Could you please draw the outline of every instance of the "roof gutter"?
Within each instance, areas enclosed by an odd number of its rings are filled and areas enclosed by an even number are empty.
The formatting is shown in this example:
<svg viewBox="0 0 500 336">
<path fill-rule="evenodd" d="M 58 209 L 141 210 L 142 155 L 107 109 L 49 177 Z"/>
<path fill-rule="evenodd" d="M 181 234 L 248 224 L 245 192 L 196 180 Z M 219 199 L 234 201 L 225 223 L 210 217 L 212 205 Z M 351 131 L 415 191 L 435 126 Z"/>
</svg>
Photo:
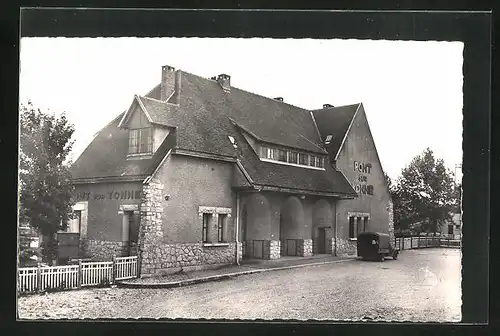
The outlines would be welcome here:
<svg viewBox="0 0 500 336">
<path fill-rule="evenodd" d="M 314 191 L 301 189 L 297 189 L 280 187 L 273 186 L 259 185 L 255 185 L 253 190 L 258 192 L 263 191 L 269 191 L 286 193 L 295 194 L 299 194 L 315 196 L 334 197 L 342 199 L 353 199 L 358 196 L 352 195 L 339 193 L 327 192 Z"/>
</svg>

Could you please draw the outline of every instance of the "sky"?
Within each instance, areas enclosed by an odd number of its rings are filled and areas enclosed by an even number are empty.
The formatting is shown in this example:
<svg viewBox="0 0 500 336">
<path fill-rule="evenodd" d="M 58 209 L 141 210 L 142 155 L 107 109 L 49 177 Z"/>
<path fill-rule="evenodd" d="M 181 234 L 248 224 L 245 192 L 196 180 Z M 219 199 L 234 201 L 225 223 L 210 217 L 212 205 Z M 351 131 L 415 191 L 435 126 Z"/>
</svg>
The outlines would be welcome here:
<svg viewBox="0 0 500 336">
<path fill-rule="evenodd" d="M 75 161 L 100 129 L 129 107 L 135 94 L 144 95 L 160 82 L 162 65 L 168 65 L 204 77 L 211 77 L 223 73 L 232 76 L 230 85 L 268 97 L 283 97 L 285 102 L 308 109 L 316 109 L 327 103 L 337 106 L 359 103 L 363 103 L 383 168 L 392 179 L 396 179 L 413 158 L 428 147 L 434 151 L 436 157 L 443 159 L 450 170 L 455 171 L 455 165 L 462 163 L 463 42 L 358 40 L 195 38 L 61 38 L 22 38 L 20 46 L 20 104 L 31 100 L 35 106 L 58 115 L 64 113 L 75 126 L 74 145 L 71 157 Z"/>
</svg>

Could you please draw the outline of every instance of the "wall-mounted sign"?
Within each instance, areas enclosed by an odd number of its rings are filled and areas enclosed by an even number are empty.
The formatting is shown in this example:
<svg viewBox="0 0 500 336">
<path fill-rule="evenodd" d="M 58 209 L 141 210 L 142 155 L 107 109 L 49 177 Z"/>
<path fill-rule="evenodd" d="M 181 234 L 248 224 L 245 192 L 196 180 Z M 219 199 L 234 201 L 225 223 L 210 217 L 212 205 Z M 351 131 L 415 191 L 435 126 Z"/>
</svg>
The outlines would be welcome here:
<svg viewBox="0 0 500 336">
<path fill-rule="evenodd" d="M 354 161 L 354 171 L 362 173 L 369 174 L 371 173 L 372 164 L 370 163 L 366 163 L 362 162 Z"/>
<path fill-rule="evenodd" d="M 101 193 L 81 192 L 75 194 L 76 201 L 102 200 L 124 200 L 141 199 L 141 190 L 110 190 L 105 193 Z"/>
<path fill-rule="evenodd" d="M 358 161 L 354 161 L 354 165 L 353 169 L 355 172 L 362 173 L 358 175 L 357 180 L 359 184 L 355 184 L 355 190 L 358 194 L 369 195 L 373 195 L 374 191 L 373 185 L 368 185 L 368 178 L 365 174 L 370 174 L 371 172 L 372 164 Z"/>
<path fill-rule="evenodd" d="M 373 195 L 374 191 L 374 189 L 373 185 L 359 184 L 358 184 L 354 186 L 356 192 L 365 195 Z"/>
</svg>

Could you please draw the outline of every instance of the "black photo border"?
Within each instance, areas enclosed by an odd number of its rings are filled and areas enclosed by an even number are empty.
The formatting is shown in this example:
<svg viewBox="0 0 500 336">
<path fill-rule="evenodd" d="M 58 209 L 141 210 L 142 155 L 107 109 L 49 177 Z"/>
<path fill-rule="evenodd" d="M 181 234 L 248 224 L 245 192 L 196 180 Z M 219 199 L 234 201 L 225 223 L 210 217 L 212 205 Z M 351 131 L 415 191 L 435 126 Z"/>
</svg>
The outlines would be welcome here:
<svg viewBox="0 0 500 336">
<path fill-rule="evenodd" d="M 7 43 L 11 72 L 1 78 L 4 88 L 9 87 L 14 91 L 6 97 L 6 109 L 18 112 L 19 58 L 19 37 L 45 36 L 88 37 L 118 37 L 125 36 L 148 37 L 221 37 L 316 38 L 337 38 L 436 41 L 464 41 L 463 130 L 463 210 L 462 323 L 467 325 L 488 323 L 489 293 L 490 192 L 491 92 L 491 60 L 493 14 L 487 6 L 473 9 L 461 7 L 466 11 L 455 11 L 461 8 L 427 7 L 433 11 L 419 11 L 399 10 L 405 6 L 394 6 L 383 11 L 375 11 L 383 7 L 361 8 L 347 5 L 343 8 L 364 9 L 356 12 L 318 9 L 298 11 L 301 7 L 296 7 L 292 10 L 262 9 L 245 10 L 236 8 L 219 10 L 207 9 L 136 10 L 131 8 L 127 9 L 24 8 L 17 17 L 7 19 L 12 25 Z M 170 323 L 159 325 L 140 320 L 151 331 L 167 331 L 162 327 L 177 328 L 178 332 L 195 329 L 188 333 L 204 330 L 235 330 L 259 333 L 264 333 L 258 326 L 268 329 L 266 333 L 279 331 L 282 325 L 266 321 L 215 324 L 210 320 L 193 323 L 186 321 L 175 321 L 175 326 Z M 351 333 L 367 330 L 389 330 L 393 328 L 404 327 L 407 333 L 424 327 L 453 329 L 462 327 L 445 324 L 417 324 L 403 325 L 398 323 L 352 324 L 340 321 L 333 328 Z M 19 322 L 23 328 L 50 330 L 68 324 L 70 328 L 101 328 L 96 322 Z M 292 332 L 329 330 L 331 325 L 312 321 L 303 323 L 286 323 Z M 9 125 L 4 134 L 11 134 L 14 128 L 12 152 L 17 156 L 17 113 L 9 113 Z M 113 323 L 102 328 L 114 332 L 132 330 L 130 325 Z M 17 173 L 17 160 L 14 164 L 15 174 L 6 178 L 9 183 Z M 11 190 L 17 194 L 17 181 L 15 176 Z M 15 200 L 12 208 L 17 212 L 17 205 Z M 180 2 L 177 7 L 188 8 Z M 2 139 L 2 145 L 11 143 Z M 405 9 L 426 9 L 413 7 Z M 93 6 L 104 6 L 97 3 Z"/>
</svg>

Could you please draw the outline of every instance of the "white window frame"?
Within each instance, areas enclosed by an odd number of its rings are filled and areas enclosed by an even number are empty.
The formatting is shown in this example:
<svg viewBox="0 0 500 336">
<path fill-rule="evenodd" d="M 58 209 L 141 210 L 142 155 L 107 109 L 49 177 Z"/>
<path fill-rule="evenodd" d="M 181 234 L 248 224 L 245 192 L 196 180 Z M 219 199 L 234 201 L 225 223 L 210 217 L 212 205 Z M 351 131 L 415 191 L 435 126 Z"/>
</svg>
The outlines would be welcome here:
<svg viewBox="0 0 500 336">
<path fill-rule="evenodd" d="M 232 208 L 226 207 L 200 206 L 199 207 L 198 211 L 199 217 L 199 223 L 201 223 L 201 229 L 202 229 L 200 242 L 204 247 L 217 246 L 229 246 L 229 242 L 213 242 L 211 238 L 214 229 L 218 231 L 219 219 L 219 215 L 222 214 L 226 215 L 226 221 L 224 229 L 227 237 L 227 219 L 231 218 Z M 203 222 L 204 214 L 208 214 L 211 215 L 209 222 L 207 225 L 207 241 L 203 241 Z"/>
<path fill-rule="evenodd" d="M 259 158 L 261 161 L 287 165 L 310 169 L 325 170 L 325 164 L 326 156 L 310 154 L 295 150 L 284 149 L 280 148 L 276 148 L 265 146 L 260 146 Z M 286 161 L 278 160 L 278 151 L 284 151 L 286 156 Z M 290 162 L 291 153 L 296 153 L 296 162 Z M 305 156 L 306 164 L 301 164 L 299 158 L 301 155 Z M 311 161 L 314 157 L 314 161 L 311 165 Z"/>
<path fill-rule="evenodd" d="M 73 211 L 81 211 L 80 224 L 78 232 L 74 232 L 80 234 L 80 238 L 85 238 L 87 235 L 87 231 L 88 211 L 88 201 L 82 201 L 74 204 L 72 208 Z M 69 228 L 69 224 L 68 222 L 68 227 L 66 231 L 67 232 L 73 232 L 68 230 Z"/>
</svg>

